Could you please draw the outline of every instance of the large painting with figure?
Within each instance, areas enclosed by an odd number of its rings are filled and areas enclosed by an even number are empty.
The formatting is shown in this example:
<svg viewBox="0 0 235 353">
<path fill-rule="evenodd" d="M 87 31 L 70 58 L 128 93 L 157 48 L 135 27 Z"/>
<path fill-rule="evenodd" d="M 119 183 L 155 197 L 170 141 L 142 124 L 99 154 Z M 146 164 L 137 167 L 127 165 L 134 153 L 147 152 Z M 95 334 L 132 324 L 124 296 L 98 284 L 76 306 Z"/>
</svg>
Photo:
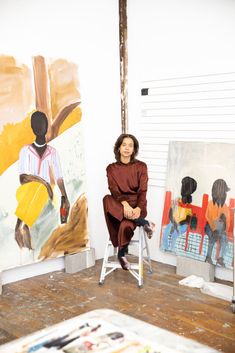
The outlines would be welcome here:
<svg viewBox="0 0 235 353">
<path fill-rule="evenodd" d="M 160 249 L 163 251 L 171 252 L 181 256 L 185 256 L 223 267 L 232 268 L 233 264 L 233 248 L 235 193 L 235 144 L 217 143 L 189 142 L 171 141 L 169 147 L 167 176 L 165 196 L 162 220 L 160 240 Z"/>
<path fill-rule="evenodd" d="M 41 56 L 35 56 L 20 63 L 14 56 L 0 55 L 0 144 L 1 148 L 0 171 L 0 269 L 5 269 L 67 254 L 83 250 L 89 246 L 89 241 L 87 223 L 87 206 L 85 184 L 84 157 L 81 120 L 82 114 L 77 64 L 63 58 L 52 59 Z"/>
</svg>

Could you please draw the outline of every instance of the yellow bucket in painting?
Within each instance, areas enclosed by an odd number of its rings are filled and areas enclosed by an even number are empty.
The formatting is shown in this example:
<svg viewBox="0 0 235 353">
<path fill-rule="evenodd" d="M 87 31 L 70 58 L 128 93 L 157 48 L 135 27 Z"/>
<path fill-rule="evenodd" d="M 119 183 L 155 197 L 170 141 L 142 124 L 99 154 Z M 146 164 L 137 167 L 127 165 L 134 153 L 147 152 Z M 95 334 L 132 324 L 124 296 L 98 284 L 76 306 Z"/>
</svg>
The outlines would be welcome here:
<svg viewBox="0 0 235 353">
<path fill-rule="evenodd" d="M 19 187 L 16 192 L 16 198 L 18 202 L 18 205 L 15 213 L 17 217 L 30 227 L 33 225 L 39 216 L 47 202 L 49 197 L 46 186 L 38 182 L 34 181 L 29 183 L 24 184 Z"/>
</svg>

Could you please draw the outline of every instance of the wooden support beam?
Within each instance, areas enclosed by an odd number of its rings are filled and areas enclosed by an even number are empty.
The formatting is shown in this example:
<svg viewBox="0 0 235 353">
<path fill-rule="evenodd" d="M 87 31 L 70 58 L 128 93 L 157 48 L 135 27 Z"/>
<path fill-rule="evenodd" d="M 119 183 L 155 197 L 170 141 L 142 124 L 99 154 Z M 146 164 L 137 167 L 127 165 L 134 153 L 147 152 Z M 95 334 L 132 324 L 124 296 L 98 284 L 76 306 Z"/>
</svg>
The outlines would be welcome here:
<svg viewBox="0 0 235 353">
<path fill-rule="evenodd" d="M 128 130 L 128 93 L 127 89 L 128 79 L 128 60 L 127 37 L 127 0 L 119 0 L 119 39 L 120 61 L 120 70 L 121 92 L 121 121 L 122 133 L 126 133 Z"/>
</svg>

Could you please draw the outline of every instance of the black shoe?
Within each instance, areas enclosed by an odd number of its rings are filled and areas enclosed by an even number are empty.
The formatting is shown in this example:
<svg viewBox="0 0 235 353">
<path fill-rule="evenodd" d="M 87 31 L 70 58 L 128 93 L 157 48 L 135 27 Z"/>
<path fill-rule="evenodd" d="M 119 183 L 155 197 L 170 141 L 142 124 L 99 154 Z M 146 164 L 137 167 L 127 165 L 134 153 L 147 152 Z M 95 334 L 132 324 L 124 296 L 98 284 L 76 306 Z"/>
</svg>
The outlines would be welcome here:
<svg viewBox="0 0 235 353">
<path fill-rule="evenodd" d="M 212 265 L 214 265 L 212 260 L 210 256 L 206 256 L 205 262 L 207 262 Z"/>
<path fill-rule="evenodd" d="M 128 261 L 125 256 L 120 256 L 122 257 L 118 257 L 119 262 L 123 270 L 129 270 L 131 267 L 130 263 Z"/>
<path fill-rule="evenodd" d="M 144 230 L 148 238 L 151 239 L 153 234 L 155 230 L 155 225 L 154 223 L 149 221 L 149 223 L 144 225 Z"/>
<path fill-rule="evenodd" d="M 218 264 L 223 267 L 225 267 L 225 265 L 224 261 L 222 257 L 221 257 L 217 259 L 217 263 L 215 264 Z"/>
</svg>

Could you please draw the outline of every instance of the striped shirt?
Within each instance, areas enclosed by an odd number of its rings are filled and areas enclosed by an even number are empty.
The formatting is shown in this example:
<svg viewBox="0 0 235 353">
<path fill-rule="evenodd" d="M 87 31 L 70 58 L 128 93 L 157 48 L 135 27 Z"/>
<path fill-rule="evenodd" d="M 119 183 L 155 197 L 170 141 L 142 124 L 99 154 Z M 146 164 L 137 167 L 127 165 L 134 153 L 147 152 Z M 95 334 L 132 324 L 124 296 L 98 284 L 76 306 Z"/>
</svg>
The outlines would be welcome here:
<svg viewBox="0 0 235 353">
<path fill-rule="evenodd" d="M 19 157 L 19 174 L 29 174 L 41 177 L 48 183 L 52 184 L 53 179 L 57 180 L 62 178 L 62 175 L 58 153 L 55 148 L 48 145 L 42 157 L 38 155 L 36 150 L 34 149 L 32 145 L 26 145 L 21 149 Z"/>
</svg>

